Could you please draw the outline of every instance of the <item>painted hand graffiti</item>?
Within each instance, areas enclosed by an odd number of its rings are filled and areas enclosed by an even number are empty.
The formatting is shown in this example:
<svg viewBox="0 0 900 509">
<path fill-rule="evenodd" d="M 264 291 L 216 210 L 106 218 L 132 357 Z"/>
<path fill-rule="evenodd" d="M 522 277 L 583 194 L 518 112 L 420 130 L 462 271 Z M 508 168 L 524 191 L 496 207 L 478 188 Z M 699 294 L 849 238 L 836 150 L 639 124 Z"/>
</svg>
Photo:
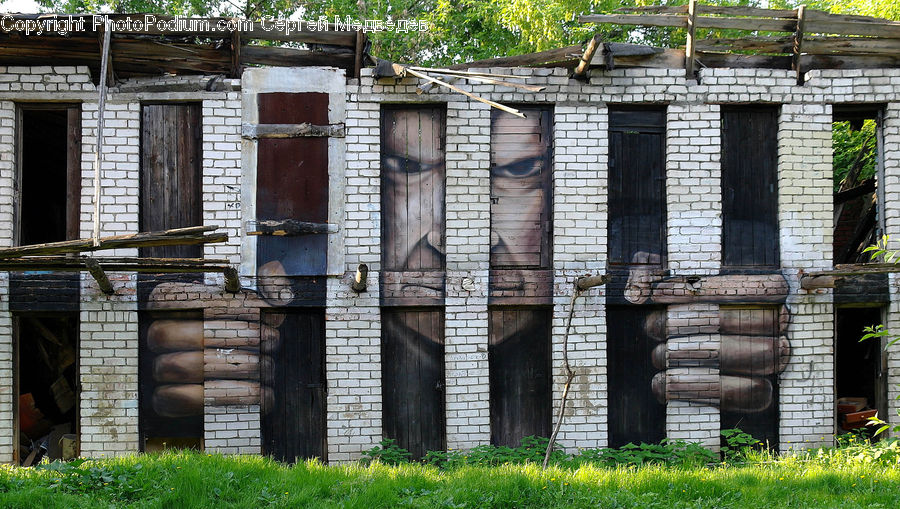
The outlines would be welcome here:
<svg viewBox="0 0 900 509">
<path fill-rule="evenodd" d="M 664 276 L 658 266 L 660 255 L 643 252 L 637 252 L 624 291 L 624 299 L 635 304 L 667 304 L 667 308 L 649 312 L 644 328 L 647 334 L 659 343 L 652 351 L 650 361 L 659 372 L 653 377 L 652 391 L 661 403 L 672 401 L 688 401 L 720 407 L 723 411 L 747 414 L 771 410 L 775 394 L 773 379 L 786 368 L 790 355 L 790 345 L 786 332 L 790 317 L 789 309 L 783 305 L 788 293 L 788 285 L 781 274 L 745 274 L 702 276 Z M 669 323 L 668 318 L 681 312 L 691 313 L 689 305 L 698 303 L 719 304 L 717 326 L 701 328 Z"/>
</svg>

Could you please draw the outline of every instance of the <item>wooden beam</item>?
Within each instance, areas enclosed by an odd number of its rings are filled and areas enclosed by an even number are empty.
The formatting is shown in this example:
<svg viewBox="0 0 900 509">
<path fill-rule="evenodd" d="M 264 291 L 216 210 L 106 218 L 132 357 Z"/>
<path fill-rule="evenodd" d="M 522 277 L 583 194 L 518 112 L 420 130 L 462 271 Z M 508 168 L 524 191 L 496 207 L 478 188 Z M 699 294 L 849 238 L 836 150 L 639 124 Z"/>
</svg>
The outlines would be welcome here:
<svg viewBox="0 0 900 509">
<path fill-rule="evenodd" d="M 407 68 L 406 72 L 420 78 L 445 87 L 453 91 L 464 95 L 470 98 L 511 114 L 524 118 L 522 113 L 515 109 L 478 96 L 460 88 L 422 73 Z"/>
<path fill-rule="evenodd" d="M 354 62 L 353 77 L 359 79 L 363 65 L 363 57 L 365 52 L 366 40 L 365 32 L 361 30 L 357 30 L 356 33 L 355 57 Z"/>
<path fill-rule="evenodd" d="M 726 51 L 755 51 L 763 53 L 791 53 L 793 48 L 794 37 L 778 36 L 780 37 L 754 37 L 732 38 L 717 38 L 705 39 L 696 41 L 696 50 L 704 52 L 717 51 L 721 52 Z"/>
<path fill-rule="evenodd" d="M 291 124 L 250 124 L 246 123 L 242 125 L 242 139 L 288 138 L 311 137 L 330 137 L 343 138 L 345 135 L 345 125 L 342 123 L 323 125 L 314 125 L 309 123 Z"/>
<path fill-rule="evenodd" d="M 846 55 L 876 55 L 895 56 L 900 53 L 900 39 L 861 37 L 805 37 L 804 41 L 803 50 L 805 54 L 816 55 L 841 54 Z"/>
<path fill-rule="evenodd" d="M 230 43 L 231 55 L 231 67 L 230 78 L 240 78 L 242 75 L 243 66 L 241 64 L 241 31 L 238 29 L 234 29 L 231 33 Z"/>
<path fill-rule="evenodd" d="M 796 19 L 797 14 L 796 10 L 755 8 L 753 7 L 733 6 L 697 5 L 699 14 L 711 14 L 731 16 L 741 16 L 760 17 L 777 18 Z"/>
<path fill-rule="evenodd" d="M 106 271 L 115 272 L 172 273 L 224 272 L 226 268 L 230 267 L 227 260 L 216 259 L 184 258 L 151 258 L 129 257 L 45 256 L 28 256 L 17 258 L 0 260 L 0 270 L 22 271 L 35 270 L 42 270 L 68 272 L 90 270 L 89 264 L 95 263 Z"/>
<path fill-rule="evenodd" d="M 591 38 L 573 74 L 573 78 L 584 81 L 586 81 L 588 76 L 587 73 L 589 67 L 592 61 L 594 55 L 598 48 L 602 46 L 602 39 L 600 35 L 596 35 Z"/>
<path fill-rule="evenodd" d="M 593 15 L 582 15 L 577 19 L 581 23 L 618 24 L 624 25 L 647 26 L 674 27 L 683 28 L 687 28 L 687 20 L 685 16 L 677 15 Z"/>
<path fill-rule="evenodd" d="M 305 50 L 296 48 L 244 45 L 241 50 L 241 65 L 267 65 L 283 67 L 290 66 L 327 66 L 338 67 L 352 71 L 355 57 L 354 50 L 349 48 L 335 48 L 311 50 Z"/>
<path fill-rule="evenodd" d="M 814 276 L 810 275 L 803 275 L 800 279 L 800 285 L 803 290 L 812 290 L 822 288 L 834 288 L 836 285 L 836 280 L 841 276 L 823 275 Z"/>
<path fill-rule="evenodd" d="M 835 205 L 844 203 L 845 202 L 876 191 L 876 183 L 874 177 L 866 180 L 861 184 L 855 187 L 834 194 L 834 199 L 833 201 Z"/>
<path fill-rule="evenodd" d="M 94 191 L 93 196 L 94 203 L 93 212 L 92 243 L 96 246 L 99 241 L 101 204 L 101 186 L 100 182 L 102 170 L 104 139 L 104 131 L 105 121 L 104 117 L 107 92 L 107 72 L 110 54 L 111 31 L 108 26 L 104 26 L 101 53 L 100 81 L 98 89 L 99 96 L 98 113 L 98 121 L 97 125 L 93 182 Z"/>
<path fill-rule="evenodd" d="M 249 221 L 247 235 L 297 236 L 311 234 L 333 233 L 337 232 L 339 228 L 335 224 L 307 222 L 290 219 L 283 220 L 271 220 Z"/>
<path fill-rule="evenodd" d="M 100 289 L 104 294 L 109 295 L 114 294 L 114 289 L 108 277 L 103 269 L 95 259 L 88 257 L 82 259 L 85 266 L 97 283 Z"/>
<path fill-rule="evenodd" d="M 14 258 L 23 256 L 73 253 L 108 249 L 173 245 L 190 245 L 225 242 L 228 238 L 227 233 L 214 233 L 206 235 L 192 231 L 198 229 L 205 232 L 211 227 L 193 227 L 157 232 L 148 232 L 99 238 L 96 245 L 92 239 L 82 239 L 41 244 L 4 248 L 0 248 L 0 259 Z"/>
<path fill-rule="evenodd" d="M 797 15 L 796 30 L 794 34 L 793 46 L 792 67 L 796 74 L 797 86 L 803 85 L 804 81 L 804 77 L 801 64 L 801 57 L 805 25 L 805 5 L 800 5 L 797 11 Z"/>
<path fill-rule="evenodd" d="M 696 27 L 697 5 L 696 0 L 689 0 L 687 16 L 687 34 L 685 52 L 685 63 L 686 79 L 695 79 L 696 51 L 695 41 L 696 31 Z"/>
<path fill-rule="evenodd" d="M 575 285 L 578 291 L 584 291 L 594 287 L 606 284 L 609 280 L 610 276 L 605 274 L 603 275 L 591 276 L 587 276 L 576 278 Z"/>
<path fill-rule="evenodd" d="M 352 290 L 358 293 L 365 292 L 367 289 L 367 284 L 368 266 L 365 264 L 359 264 L 354 279 L 350 285 Z"/>
<path fill-rule="evenodd" d="M 811 33 L 845 35 L 874 36 L 888 38 L 900 38 L 900 22 L 871 23 L 865 22 L 817 21 L 807 19 L 806 26 L 806 32 Z"/>
<path fill-rule="evenodd" d="M 802 277 L 840 276 L 850 276 L 866 274 L 873 274 L 896 273 L 900 272 L 900 264 L 888 263 L 858 263 L 854 264 L 836 264 L 833 269 L 826 270 L 805 272 Z"/>
</svg>

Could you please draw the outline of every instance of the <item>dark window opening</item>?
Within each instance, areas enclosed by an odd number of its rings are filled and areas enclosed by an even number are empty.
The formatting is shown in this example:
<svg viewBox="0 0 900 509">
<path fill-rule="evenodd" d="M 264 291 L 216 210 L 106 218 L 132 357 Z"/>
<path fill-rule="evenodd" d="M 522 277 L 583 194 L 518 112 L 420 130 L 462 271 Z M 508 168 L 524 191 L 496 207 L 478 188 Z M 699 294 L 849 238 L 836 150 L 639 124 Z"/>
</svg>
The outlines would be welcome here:
<svg viewBox="0 0 900 509">
<path fill-rule="evenodd" d="M 609 126 L 610 145 L 609 156 L 609 224 L 608 229 L 609 263 L 613 265 L 643 265 L 664 266 L 666 254 L 665 226 L 666 222 L 665 155 L 665 131 L 666 113 L 664 109 L 623 109 L 610 109 Z"/>
<path fill-rule="evenodd" d="M 777 216 L 778 204 L 777 159 L 778 108 L 773 106 L 722 107 L 722 173 L 723 265 L 729 268 L 776 268 L 780 265 Z"/>
<path fill-rule="evenodd" d="M 18 240 L 19 245 L 39 244 L 79 238 L 80 172 L 80 108 L 75 106 L 22 105 L 19 110 L 19 170 L 18 195 L 19 203 Z"/>
<path fill-rule="evenodd" d="M 880 236 L 879 222 L 884 218 L 879 211 L 878 180 L 880 156 L 881 107 L 870 105 L 835 105 L 833 111 L 832 137 L 833 141 L 834 218 L 833 256 L 835 264 L 870 262 L 871 258 L 868 253 L 862 253 L 865 248 L 877 242 Z"/>
<path fill-rule="evenodd" d="M 79 395 L 78 360 L 78 314 L 64 313 L 30 314 L 24 313 L 15 315 L 15 335 L 14 346 L 16 354 L 15 374 L 17 413 L 17 458 L 20 464 L 28 466 L 36 464 L 44 457 L 51 460 L 72 459 L 78 456 Z"/>
<path fill-rule="evenodd" d="M 883 323 L 881 307 L 836 308 L 835 373 L 837 404 L 837 422 L 839 429 L 845 431 L 866 429 L 868 422 L 865 418 L 877 409 L 879 416 L 887 416 L 886 358 L 882 354 L 882 342 L 876 339 L 860 341 L 866 327 Z"/>
</svg>

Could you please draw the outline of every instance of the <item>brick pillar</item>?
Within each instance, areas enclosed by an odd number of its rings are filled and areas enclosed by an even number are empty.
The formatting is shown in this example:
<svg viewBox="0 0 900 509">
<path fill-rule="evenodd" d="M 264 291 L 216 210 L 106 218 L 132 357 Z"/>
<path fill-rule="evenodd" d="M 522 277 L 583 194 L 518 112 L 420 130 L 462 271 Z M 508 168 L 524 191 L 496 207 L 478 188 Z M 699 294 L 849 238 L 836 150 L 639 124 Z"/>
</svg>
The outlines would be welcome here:
<svg viewBox="0 0 900 509">
<path fill-rule="evenodd" d="M 892 102 L 885 107 L 882 135 L 884 141 L 882 158 L 883 162 L 883 175 L 879 183 L 883 188 L 884 202 L 882 206 L 885 220 L 885 234 L 890 237 L 889 247 L 896 250 L 900 244 L 900 103 Z M 900 411 L 900 403 L 897 399 L 900 394 L 900 343 L 888 348 L 887 354 L 888 414 L 881 418 L 896 424 Z M 889 274 L 889 288 L 891 301 L 886 318 L 885 326 L 894 334 L 900 334 L 900 275 Z"/>
<path fill-rule="evenodd" d="M 553 238 L 554 294 L 552 365 L 553 369 L 553 422 L 555 427 L 565 379 L 562 347 L 575 277 L 588 274 L 597 275 L 605 272 L 607 241 L 607 209 L 608 111 L 605 104 L 580 104 L 575 105 L 559 104 L 554 110 Z M 568 341 L 569 361 L 576 373 L 569 395 L 567 409 L 559 436 L 559 443 L 568 450 L 606 446 L 608 439 L 607 394 L 605 289 L 601 287 L 586 292 L 577 302 Z"/>
<path fill-rule="evenodd" d="M 813 447 L 830 444 L 834 429 L 834 316 L 833 295 L 829 288 L 808 292 L 799 288 L 798 270 L 822 270 L 832 267 L 833 224 L 832 209 L 832 126 L 831 106 L 826 104 L 783 104 L 779 122 L 778 145 L 778 185 L 781 264 L 792 289 L 787 304 L 792 317 L 786 334 L 791 343 L 791 358 L 786 369 L 779 377 L 780 441 L 782 452 L 799 447 Z"/>
<path fill-rule="evenodd" d="M 346 133 L 347 144 L 345 184 L 346 205 L 343 220 L 346 271 L 342 279 L 329 278 L 327 291 L 326 330 L 327 426 L 328 458 L 331 463 L 358 459 L 362 452 L 378 444 L 382 438 L 381 335 L 379 300 L 380 242 L 380 105 L 369 96 L 360 96 L 358 84 L 348 86 Z M 348 288 L 360 262 L 369 266 L 368 291 L 358 294 Z"/>
<path fill-rule="evenodd" d="M 722 227 L 721 212 L 721 118 L 719 105 L 691 103 L 673 103 L 667 109 L 666 166 L 667 227 L 668 263 L 673 275 L 710 275 L 718 273 L 721 263 Z M 716 358 L 720 343 L 718 306 L 706 304 L 685 304 L 667 306 L 668 335 L 679 338 L 669 340 L 668 350 L 695 349 L 710 351 L 710 357 Z M 715 451 L 719 447 L 720 413 L 717 406 L 684 401 L 670 401 L 667 405 L 666 433 L 669 438 L 700 442 Z M 718 371 L 713 368 L 674 368 L 669 374 L 699 379 L 718 378 Z"/>
<path fill-rule="evenodd" d="M 446 248 L 447 277 L 445 311 L 446 437 L 448 447 L 454 449 L 469 448 L 490 442 L 487 291 L 490 244 L 490 179 L 489 175 L 490 151 L 490 107 L 470 100 L 448 103 L 447 125 Z"/>
</svg>

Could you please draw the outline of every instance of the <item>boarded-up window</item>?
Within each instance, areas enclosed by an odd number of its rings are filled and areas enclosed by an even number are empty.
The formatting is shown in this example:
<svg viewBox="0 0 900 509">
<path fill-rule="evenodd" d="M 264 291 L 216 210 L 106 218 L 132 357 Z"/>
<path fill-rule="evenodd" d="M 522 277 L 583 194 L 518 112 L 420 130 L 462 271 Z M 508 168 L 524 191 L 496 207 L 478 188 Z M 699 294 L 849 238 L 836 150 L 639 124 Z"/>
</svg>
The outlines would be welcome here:
<svg viewBox="0 0 900 509">
<path fill-rule="evenodd" d="M 261 326 L 262 334 L 261 350 L 262 356 L 260 368 L 262 403 L 261 418 L 263 453 L 281 461 L 289 462 L 316 457 L 326 460 L 326 420 L 325 407 L 326 389 L 324 359 L 325 327 L 325 311 L 319 307 L 281 312 L 264 312 Z"/>
<path fill-rule="evenodd" d="M 776 107 L 730 107 L 722 109 L 722 167 L 723 265 L 731 267 L 766 267 L 777 268 L 779 264 L 779 250 L 777 220 L 777 153 L 778 111 Z"/>
<path fill-rule="evenodd" d="M 491 233 L 492 243 L 490 255 L 490 268 L 549 268 L 551 263 L 551 132 L 552 115 L 550 108 L 530 108 L 524 107 L 519 109 L 527 116 L 522 118 L 494 109 L 491 115 L 491 169 L 490 178 L 491 200 Z"/>
<path fill-rule="evenodd" d="M 665 111 L 660 109 L 646 110 L 611 109 L 609 116 L 610 149 L 609 154 L 609 192 L 608 196 L 609 216 L 608 237 L 609 241 L 609 263 L 614 264 L 664 264 L 665 252 L 665 219 L 666 213 L 664 157 L 665 137 Z"/>
<path fill-rule="evenodd" d="M 646 306 L 635 307 L 619 306 L 607 306 L 607 336 L 609 397 L 608 404 L 609 426 L 609 447 L 619 447 L 628 443 L 657 443 L 665 437 L 666 403 L 659 401 L 652 388 L 653 378 L 658 372 L 651 362 L 653 351 L 659 343 L 665 341 L 665 309 Z"/>
<path fill-rule="evenodd" d="M 176 312 L 140 312 L 139 317 L 139 419 L 142 450 L 147 452 L 169 447 L 183 447 L 198 448 L 202 447 L 204 395 L 204 345 L 202 312 L 198 311 Z"/>
<path fill-rule="evenodd" d="M 382 308 L 382 357 L 384 434 L 386 438 L 395 439 L 399 446 L 411 452 L 414 458 L 420 458 L 429 450 L 441 450 L 445 449 L 444 416 L 444 319 L 442 310 L 434 309 Z"/>
<path fill-rule="evenodd" d="M 490 310 L 489 341 L 491 441 L 494 445 L 518 446 L 522 438 L 528 436 L 538 436 L 549 437 L 551 430 L 551 336 L 552 310 L 548 308 L 495 308 Z"/>
<path fill-rule="evenodd" d="M 780 339 L 779 308 L 753 308 L 721 307 L 720 312 L 721 343 L 719 355 L 721 392 L 720 401 L 722 429 L 738 428 L 776 449 L 778 444 L 778 374 L 788 355 L 786 340 Z"/>
<path fill-rule="evenodd" d="M 266 138 L 258 140 L 256 213 L 258 220 L 283 220 L 290 219 L 324 224 L 328 218 L 328 137 L 302 137 L 285 139 Z M 257 262 L 262 271 L 271 274 L 302 275 L 321 275 L 326 273 L 328 235 L 323 233 L 297 236 L 259 236 L 257 246 Z M 290 124 L 309 123 L 315 125 L 328 125 L 328 93 L 265 93 L 258 95 L 259 124 Z"/>
<path fill-rule="evenodd" d="M 196 103 L 175 104 L 146 104 L 142 106 L 141 131 L 140 212 L 140 231 L 154 231 L 202 225 L 201 168 L 201 106 Z M 202 246 L 198 245 L 182 246 L 160 246 L 140 249 L 142 257 L 179 257 L 194 258 L 202 256 Z"/>
<path fill-rule="evenodd" d="M 19 245 L 38 244 L 79 238 L 81 187 L 81 113 L 79 105 L 22 104 L 18 111 L 18 180 L 17 235 Z"/>
<path fill-rule="evenodd" d="M 383 107 L 382 112 L 381 140 L 382 144 L 381 164 L 382 170 L 382 264 L 386 271 L 442 270 L 444 265 L 445 135 L 445 107 L 429 105 L 414 107 Z"/>
</svg>

